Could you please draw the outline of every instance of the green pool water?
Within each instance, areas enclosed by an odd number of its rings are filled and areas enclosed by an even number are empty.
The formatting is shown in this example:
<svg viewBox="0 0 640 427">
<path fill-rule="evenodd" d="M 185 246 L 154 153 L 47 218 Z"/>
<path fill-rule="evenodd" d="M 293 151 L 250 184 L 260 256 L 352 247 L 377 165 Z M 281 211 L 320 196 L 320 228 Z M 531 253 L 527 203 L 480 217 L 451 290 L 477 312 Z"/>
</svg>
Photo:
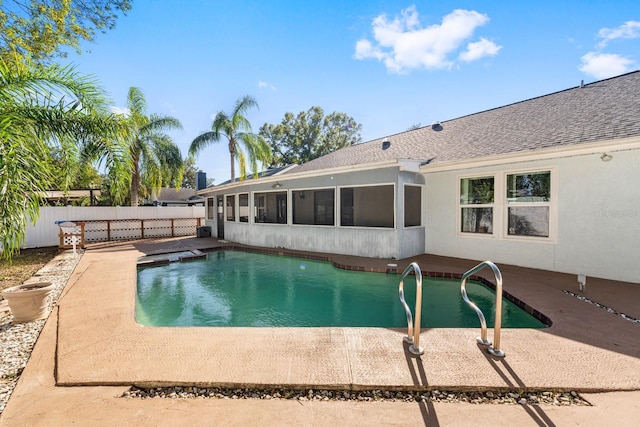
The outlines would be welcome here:
<svg viewBox="0 0 640 427">
<path fill-rule="evenodd" d="M 137 323 L 150 326 L 319 327 L 376 327 L 403 328 L 407 326 L 406 315 L 398 297 L 399 275 L 347 271 L 333 267 L 330 263 L 289 257 L 234 251 L 208 253 L 207 259 L 156 266 L 143 267 L 138 270 L 136 312 Z M 423 284 L 422 328 L 479 328 L 478 315 L 460 298 L 460 280 L 424 277 Z M 503 298 L 503 328 L 544 328 L 544 324 Z M 468 296 L 484 311 L 489 328 L 493 325 L 493 310 L 495 293 L 479 283 L 467 282 Z M 415 278 L 411 276 L 405 280 L 405 295 L 413 312 L 415 304 Z"/>
</svg>

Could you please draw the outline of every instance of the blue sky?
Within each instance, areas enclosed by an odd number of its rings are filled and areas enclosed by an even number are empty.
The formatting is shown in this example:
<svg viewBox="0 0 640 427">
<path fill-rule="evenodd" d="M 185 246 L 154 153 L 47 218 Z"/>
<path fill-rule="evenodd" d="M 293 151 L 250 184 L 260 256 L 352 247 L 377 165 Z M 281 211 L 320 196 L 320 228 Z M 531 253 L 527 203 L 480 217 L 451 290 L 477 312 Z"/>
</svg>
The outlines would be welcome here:
<svg viewBox="0 0 640 427">
<path fill-rule="evenodd" d="M 295 114 L 318 104 L 328 115 L 330 111 L 344 112 L 363 125 L 363 142 L 403 131 L 415 124 L 427 125 L 565 89 L 640 68 L 640 2 L 636 0 L 596 1 L 412 1 L 247 1 L 135 0 L 129 14 L 119 19 L 116 28 L 98 36 L 95 43 L 85 44 L 83 55 L 70 55 L 68 59 L 81 73 L 94 75 L 108 92 L 115 108 L 125 107 L 128 87 L 139 86 L 147 97 L 148 113 L 169 114 L 181 120 L 185 130 L 171 133 L 186 157 L 190 142 L 201 132 L 210 130 L 212 118 L 219 110 L 229 111 L 240 96 L 255 96 L 260 108 L 248 113 L 255 132 L 263 123 L 279 123 L 287 111 Z M 229 178 L 229 156 L 225 142 L 204 148 L 197 159 L 197 166 L 218 184 Z"/>
</svg>

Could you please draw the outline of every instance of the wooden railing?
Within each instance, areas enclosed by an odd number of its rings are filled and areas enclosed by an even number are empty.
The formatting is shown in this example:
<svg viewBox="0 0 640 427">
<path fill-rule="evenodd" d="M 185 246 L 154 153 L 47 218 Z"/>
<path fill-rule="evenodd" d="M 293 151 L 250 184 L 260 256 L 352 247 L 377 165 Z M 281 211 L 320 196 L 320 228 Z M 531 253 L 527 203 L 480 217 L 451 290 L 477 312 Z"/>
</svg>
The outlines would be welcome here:
<svg viewBox="0 0 640 427">
<path fill-rule="evenodd" d="M 124 240 L 129 240 L 160 237 L 172 237 L 196 235 L 197 229 L 201 224 L 201 218 L 161 218 L 157 219 L 140 219 L 92 220 L 74 221 L 77 225 L 82 225 L 82 237 L 83 243 Z M 61 233 L 61 243 L 63 238 Z"/>
<path fill-rule="evenodd" d="M 84 233 L 84 222 L 63 222 L 60 224 L 59 237 L 59 249 L 62 250 L 69 249 L 77 247 L 81 248 L 85 248 Z"/>
</svg>

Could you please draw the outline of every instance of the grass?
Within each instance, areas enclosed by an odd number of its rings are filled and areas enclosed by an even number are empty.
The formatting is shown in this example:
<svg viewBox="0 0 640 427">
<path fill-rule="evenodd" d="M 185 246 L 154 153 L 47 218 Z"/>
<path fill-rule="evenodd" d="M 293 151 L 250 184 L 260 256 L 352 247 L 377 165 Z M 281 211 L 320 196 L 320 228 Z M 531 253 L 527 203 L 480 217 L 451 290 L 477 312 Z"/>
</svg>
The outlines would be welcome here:
<svg viewBox="0 0 640 427">
<path fill-rule="evenodd" d="M 0 258 L 0 290 L 21 284 L 32 276 L 41 268 L 57 255 L 58 251 L 58 247 L 48 247 L 44 248 L 24 249 L 9 262 L 4 259 Z"/>
</svg>

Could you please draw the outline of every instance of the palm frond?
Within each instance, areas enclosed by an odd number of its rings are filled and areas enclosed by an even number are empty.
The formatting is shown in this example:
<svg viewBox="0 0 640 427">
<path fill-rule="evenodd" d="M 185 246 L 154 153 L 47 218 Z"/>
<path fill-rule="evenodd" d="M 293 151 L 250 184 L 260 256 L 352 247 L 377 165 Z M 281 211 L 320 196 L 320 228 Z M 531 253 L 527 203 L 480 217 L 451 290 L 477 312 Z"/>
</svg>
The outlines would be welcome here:
<svg viewBox="0 0 640 427">
<path fill-rule="evenodd" d="M 240 135 L 240 140 L 246 151 L 247 152 L 254 177 L 257 177 L 258 173 L 258 162 L 265 164 L 269 164 L 272 159 L 272 153 L 271 148 L 264 138 L 258 135 L 251 133 L 244 133 Z"/>
<path fill-rule="evenodd" d="M 174 130 L 183 130 L 182 124 L 179 120 L 173 117 L 169 116 L 163 116 L 152 114 L 149 118 L 148 122 L 141 131 L 141 133 Z"/>
<path fill-rule="evenodd" d="M 249 109 L 254 108 L 259 108 L 257 101 L 252 97 L 247 95 L 237 101 L 235 105 L 231 116 L 234 117 L 239 116 L 243 116 Z"/>
<path fill-rule="evenodd" d="M 233 124 L 231 119 L 224 112 L 220 111 L 216 115 L 212 123 L 212 132 L 216 133 L 219 138 L 222 134 L 228 138 L 233 136 Z"/>
<path fill-rule="evenodd" d="M 166 177 L 179 176 L 182 172 L 182 158 L 178 146 L 163 132 L 176 129 L 182 129 L 182 125 L 179 120 L 174 117 L 156 114 L 146 115 L 146 101 L 143 93 L 139 88 L 133 87 L 129 89 L 128 104 L 131 114 L 123 120 L 124 126 L 127 130 L 126 139 L 132 166 L 132 172 L 130 176 L 130 194 L 132 206 L 137 204 L 139 189 L 146 190 L 160 186 L 164 180 L 171 179 Z M 174 158 L 180 158 L 179 162 L 175 163 Z"/>
<path fill-rule="evenodd" d="M 146 99 L 143 93 L 140 88 L 136 87 L 130 87 L 127 98 L 127 107 L 132 115 L 139 115 L 143 116 L 146 114 L 146 110 L 147 106 Z"/>
<path fill-rule="evenodd" d="M 258 108 L 258 104 L 254 98 L 248 95 L 238 99 L 229 115 L 223 111 L 219 111 L 214 118 L 212 122 L 211 131 L 202 134 L 192 141 L 189 151 L 190 155 L 197 155 L 201 149 L 213 142 L 218 142 L 224 136 L 228 141 L 228 145 L 231 164 L 231 180 L 235 180 L 235 160 L 238 160 L 240 167 L 241 179 L 246 178 L 246 158 L 243 149 L 238 143 L 243 141 L 243 135 L 253 135 L 250 121 L 245 116 L 246 112 L 252 108 Z M 248 148 L 250 160 L 254 149 Z M 248 143 L 251 144 L 253 140 L 251 138 L 247 138 Z M 256 149 L 256 152 L 262 152 L 261 149 Z"/>
<path fill-rule="evenodd" d="M 0 121 L 0 245 L 3 257 L 9 259 L 18 251 L 24 239 L 28 223 L 36 221 L 39 215 L 39 206 L 44 193 L 48 188 L 52 178 L 46 163 L 42 162 L 42 157 L 49 155 L 49 148 L 26 129 L 14 126 L 10 116 L 1 116 Z M 27 144 L 23 143 L 30 139 L 33 143 Z"/>
<path fill-rule="evenodd" d="M 39 208 L 44 192 L 53 182 L 50 155 L 54 146 L 60 153 L 63 171 L 62 186 L 66 187 L 84 160 L 104 158 L 114 171 L 126 178 L 128 172 L 120 144 L 112 143 L 124 135 L 121 120 L 109 114 L 103 90 L 98 86 L 94 78 L 79 75 L 73 67 L 56 65 L 47 66 L 13 63 L 8 63 L 0 57 L 0 243 L 4 256 L 10 258 L 19 248 L 24 238 L 28 221 L 33 221 L 39 216 Z"/>
<path fill-rule="evenodd" d="M 105 93 L 99 86 L 96 79 L 92 76 L 84 76 L 76 72 L 74 67 L 57 65 L 43 66 L 31 66 L 22 64 L 8 63 L 0 58 L 0 99 L 18 102 L 48 99 L 58 102 L 70 103 L 75 102 L 85 110 L 101 110 L 106 111 L 107 105 Z"/>
<path fill-rule="evenodd" d="M 207 146 L 212 143 L 216 143 L 220 141 L 219 135 L 212 131 L 208 131 L 210 132 L 205 132 L 201 134 L 192 141 L 190 145 L 189 151 L 189 155 L 193 156 L 197 156 L 200 151 Z"/>
<path fill-rule="evenodd" d="M 240 168 L 240 173 L 239 180 L 245 180 L 247 175 L 246 172 L 246 159 L 245 155 L 243 151 L 240 147 L 238 147 L 235 152 L 235 156 L 238 161 Z"/>
</svg>

